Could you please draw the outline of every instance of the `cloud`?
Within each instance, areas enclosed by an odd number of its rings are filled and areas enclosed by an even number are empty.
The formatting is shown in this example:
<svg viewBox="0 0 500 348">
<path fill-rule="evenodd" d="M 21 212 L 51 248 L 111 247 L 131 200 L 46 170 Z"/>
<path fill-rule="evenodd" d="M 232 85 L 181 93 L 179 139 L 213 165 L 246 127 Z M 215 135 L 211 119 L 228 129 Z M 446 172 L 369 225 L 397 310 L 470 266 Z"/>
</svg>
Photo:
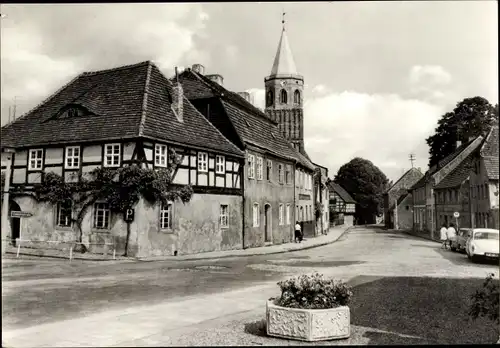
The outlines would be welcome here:
<svg viewBox="0 0 500 348">
<path fill-rule="evenodd" d="M 408 78 L 409 90 L 412 97 L 431 102 L 441 104 L 452 105 L 457 102 L 458 95 L 453 88 L 457 88 L 451 84 L 453 80 L 452 75 L 441 66 L 435 65 L 416 65 L 411 67 Z"/>
<path fill-rule="evenodd" d="M 70 5 L 3 5 L 1 10 L 9 15 L 2 19 L 1 42 L 1 88 L 2 126 L 8 120 L 8 107 L 13 104 L 13 96 L 19 96 L 18 115 L 29 110 L 82 71 L 105 69 L 152 59 L 166 74 L 173 74 L 174 66 L 191 61 L 208 61 L 207 53 L 198 51 L 194 45 L 193 36 L 197 33 L 202 32 L 209 15 L 203 11 L 200 4 L 72 4 Z"/>
<path fill-rule="evenodd" d="M 448 85 L 452 80 L 451 74 L 444 69 L 443 67 L 434 65 L 430 66 L 429 65 L 425 66 L 418 65 L 411 67 L 409 79 L 411 84 L 417 85 L 421 84 L 444 85 Z"/>
<path fill-rule="evenodd" d="M 329 90 L 326 86 L 322 84 L 318 84 L 312 88 L 312 92 L 317 94 L 321 94 L 329 92 Z"/>
</svg>

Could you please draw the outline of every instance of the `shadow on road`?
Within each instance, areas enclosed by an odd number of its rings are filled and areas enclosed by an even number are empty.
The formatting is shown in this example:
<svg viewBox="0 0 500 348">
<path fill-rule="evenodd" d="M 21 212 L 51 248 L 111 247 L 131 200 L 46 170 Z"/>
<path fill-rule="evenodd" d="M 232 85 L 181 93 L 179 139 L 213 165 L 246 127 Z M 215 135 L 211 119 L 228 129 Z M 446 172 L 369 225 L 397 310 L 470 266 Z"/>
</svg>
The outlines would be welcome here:
<svg viewBox="0 0 500 348">
<path fill-rule="evenodd" d="M 498 340 L 499 330 L 497 326 L 487 319 L 481 318 L 474 321 L 470 320 L 468 314 L 471 295 L 482 286 L 484 279 L 463 279 L 412 277 L 388 277 L 353 287 L 353 301 L 349 306 L 351 310 L 351 324 L 407 335 L 420 337 L 425 341 L 439 342 L 443 344 L 491 344 Z M 371 333 L 375 341 L 380 340 L 384 345 L 383 340 L 389 339 L 378 333 Z"/>
<path fill-rule="evenodd" d="M 266 319 L 263 319 L 248 323 L 244 325 L 244 332 L 254 335 L 262 337 L 269 337 L 267 336 L 266 323 Z"/>
<path fill-rule="evenodd" d="M 480 268 L 490 268 L 491 265 L 499 266 L 499 260 L 494 260 L 478 259 L 475 263 L 469 260 L 465 252 L 455 252 L 448 249 L 442 249 L 440 246 L 436 245 L 434 251 L 439 254 L 444 258 L 456 265 L 462 266 L 465 265 L 474 265 Z"/>
<path fill-rule="evenodd" d="M 391 333 L 380 332 L 374 331 L 366 331 L 363 336 L 369 339 L 368 345 L 425 345 L 436 344 L 437 342 L 428 340 L 421 338 L 408 337 L 404 337 Z"/>
</svg>

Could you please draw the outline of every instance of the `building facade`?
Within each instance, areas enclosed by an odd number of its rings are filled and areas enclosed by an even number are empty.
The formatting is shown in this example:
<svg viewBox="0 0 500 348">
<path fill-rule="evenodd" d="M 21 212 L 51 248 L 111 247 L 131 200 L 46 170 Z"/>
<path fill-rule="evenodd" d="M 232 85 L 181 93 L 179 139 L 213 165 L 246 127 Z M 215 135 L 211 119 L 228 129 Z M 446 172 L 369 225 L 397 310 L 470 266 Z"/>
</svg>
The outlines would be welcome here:
<svg viewBox="0 0 500 348">
<path fill-rule="evenodd" d="M 182 87 L 169 81 L 152 62 L 142 63 L 101 71 L 83 73 L 25 115 L 2 129 L 1 149 L 11 148 L 16 150 L 10 162 L 2 163 L 2 171 L 10 170 L 10 186 L 15 189 L 9 201 L 9 217 L 14 210 L 32 213 L 30 218 L 7 218 L 8 228 L 2 228 L 2 238 L 27 240 L 28 245 L 41 248 L 56 247 L 65 248 L 80 239 L 90 252 L 100 252 L 110 244 L 120 253 L 124 253 L 126 244 L 128 256 L 177 255 L 219 250 L 237 249 L 242 247 L 243 181 L 244 153 L 229 141 L 189 103 L 183 94 Z M 118 168 L 129 165 L 138 165 L 144 168 L 158 169 L 169 167 L 168 156 L 173 150 L 181 157 L 181 162 L 174 173 L 173 184 L 179 186 L 192 185 L 194 193 L 189 203 L 172 202 L 166 205 L 149 206 L 142 200 L 134 207 L 135 219 L 127 226 L 122 213 L 111 212 L 106 201 L 95 202 L 84 215 L 81 239 L 75 227 L 74 212 L 71 202 L 61 202 L 55 206 L 37 201 L 33 194 L 34 185 L 40 183 L 48 172 L 56 173 L 69 182 L 80 180 L 97 167 Z"/>
<path fill-rule="evenodd" d="M 344 188 L 332 181 L 328 182 L 329 194 L 329 208 L 330 226 L 336 226 L 340 225 L 353 226 L 354 224 L 354 217 L 356 205 L 356 202 L 351 196 Z"/>
</svg>

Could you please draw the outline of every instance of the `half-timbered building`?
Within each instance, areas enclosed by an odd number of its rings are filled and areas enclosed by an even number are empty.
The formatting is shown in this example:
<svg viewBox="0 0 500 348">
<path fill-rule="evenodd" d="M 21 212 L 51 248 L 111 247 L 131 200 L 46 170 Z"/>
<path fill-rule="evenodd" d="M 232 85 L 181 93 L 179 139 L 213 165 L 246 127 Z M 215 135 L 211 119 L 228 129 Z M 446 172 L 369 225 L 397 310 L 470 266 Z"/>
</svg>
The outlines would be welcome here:
<svg viewBox="0 0 500 348">
<path fill-rule="evenodd" d="M 328 182 L 329 194 L 329 203 L 330 221 L 330 225 L 334 226 L 341 225 L 351 226 L 354 225 L 354 216 L 355 212 L 356 202 L 352 197 L 343 187 L 336 183 L 332 181 Z"/>
<path fill-rule="evenodd" d="M 242 248 L 243 184 L 242 176 L 248 177 L 249 173 L 243 174 L 244 153 L 230 141 L 195 108 L 184 95 L 182 85 L 172 82 L 162 74 L 155 64 L 148 62 L 101 71 L 82 73 L 26 114 L 1 130 L 1 146 L 3 150 L 10 149 L 15 154 L 3 156 L 2 171 L 10 166 L 10 186 L 21 188 L 21 193 L 11 196 L 8 209 L 32 213 L 30 218 L 8 218 L 8 228 L 2 227 L 2 238 L 16 238 L 38 242 L 32 245 L 47 247 L 43 242 L 59 241 L 63 245 L 76 241 L 71 204 L 60 204 L 54 206 L 36 201 L 31 193 L 34 184 L 41 182 L 47 172 L 57 173 L 67 181 L 77 180 L 97 167 L 116 168 L 134 163 L 149 168 L 162 168 L 168 165 L 167 156 L 171 149 L 181 156 L 181 163 L 174 174 L 173 185 L 193 185 L 194 195 L 188 204 L 173 202 L 166 205 L 148 206 L 142 199 L 135 208 L 135 219 L 130 225 L 128 240 L 128 254 L 138 256 L 175 255 Z M 105 243 L 113 243 L 119 253 L 124 251 L 127 228 L 122 214 L 112 214 L 106 202 L 97 202 L 84 218 L 82 226 L 83 240 L 91 251 L 100 251 Z M 283 204 L 290 204 L 293 200 L 283 200 Z M 283 166 L 294 163 L 282 161 Z M 262 171 L 253 174 L 260 178 Z"/>
</svg>

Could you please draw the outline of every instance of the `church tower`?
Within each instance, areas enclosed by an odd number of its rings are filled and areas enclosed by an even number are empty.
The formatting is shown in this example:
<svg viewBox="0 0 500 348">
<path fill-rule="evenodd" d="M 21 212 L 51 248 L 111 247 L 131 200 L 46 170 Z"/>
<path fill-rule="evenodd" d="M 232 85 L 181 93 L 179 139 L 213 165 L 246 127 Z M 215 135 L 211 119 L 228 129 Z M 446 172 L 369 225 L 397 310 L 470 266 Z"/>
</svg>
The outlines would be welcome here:
<svg viewBox="0 0 500 348">
<path fill-rule="evenodd" d="M 291 142 L 296 149 L 306 156 L 304 145 L 303 108 L 303 99 L 304 81 L 303 76 L 298 74 L 291 50 L 289 45 L 285 27 L 284 16 L 282 21 L 283 27 L 276 54 L 270 75 L 264 78 L 265 86 L 265 113 L 269 118 L 278 123 L 279 128 L 287 140 Z"/>
</svg>

